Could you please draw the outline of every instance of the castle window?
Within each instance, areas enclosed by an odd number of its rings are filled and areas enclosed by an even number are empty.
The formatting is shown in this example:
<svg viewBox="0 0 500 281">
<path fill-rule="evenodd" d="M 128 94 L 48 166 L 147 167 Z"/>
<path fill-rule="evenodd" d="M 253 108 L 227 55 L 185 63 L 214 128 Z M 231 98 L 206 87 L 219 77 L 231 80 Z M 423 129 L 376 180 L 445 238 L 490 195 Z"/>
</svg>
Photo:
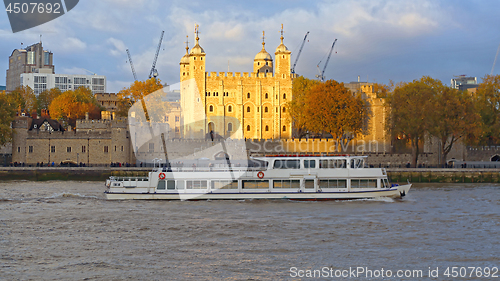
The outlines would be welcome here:
<svg viewBox="0 0 500 281">
<path fill-rule="evenodd" d="M 283 58 L 285 58 L 285 55 L 283 55 Z"/>
<path fill-rule="evenodd" d="M 269 126 L 267 124 L 265 127 L 265 131 L 269 131 Z"/>
<path fill-rule="evenodd" d="M 124 149 L 124 146 L 121 146 L 121 150 L 123 153 Z"/>
<path fill-rule="evenodd" d="M 210 105 L 209 110 L 209 112 L 213 112 L 214 110 L 213 105 Z"/>
<path fill-rule="evenodd" d="M 268 65 L 268 62 L 266 62 L 266 65 Z"/>
<path fill-rule="evenodd" d="M 51 146 L 51 153 L 55 153 L 56 151 L 55 146 Z M 21 148 L 17 149 L 20 150 L 20 149 Z M 20 152 L 19 150 L 18 152 Z"/>
<path fill-rule="evenodd" d="M 67 153 L 71 153 L 72 150 L 71 147 L 67 147 Z"/>
<path fill-rule="evenodd" d="M 82 146 L 82 153 L 86 153 L 86 146 Z"/>
<path fill-rule="evenodd" d="M 286 130 L 286 126 L 283 126 L 283 132 L 287 131 Z"/>
<path fill-rule="evenodd" d="M 278 113 L 278 108 L 276 106 L 276 113 Z"/>
<path fill-rule="evenodd" d="M 232 107 L 230 104 L 228 107 L 228 112 L 232 112 Z"/>
<path fill-rule="evenodd" d="M 247 107 L 247 111 L 249 114 L 250 110 L 250 107 Z"/>
<path fill-rule="evenodd" d="M 116 153 L 117 149 L 117 146 L 114 146 L 114 150 Z"/>
<path fill-rule="evenodd" d="M 286 99 L 286 93 L 283 94 L 283 99 Z"/>
<path fill-rule="evenodd" d="M 268 113 L 268 107 L 265 107 L 265 111 L 264 109 L 265 113 Z"/>
<path fill-rule="evenodd" d="M 268 73 L 268 70 L 266 68 L 266 73 Z"/>
<path fill-rule="evenodd" d="M 196 57 L 194 57 L 194 60 L 196 60 Z"/>
<path fill-rule="evenodd" d="M 175 122 L 179 122 L 179 116 L 175 116 Z"/>
<path fill-rule="evenodd" d="M 183 76 L 185 76 L 185 72 L 183 72 Z"/>
<path fill-rule="evenodd" d="M 230 132 L 233 130 L 233 124 L 232 123 L 228 123 L 228 125 L 227 129 L 228 127 L 227 131 Z"/>
<path fill-rule="evenodd" d="M 212 93 L 208 92 L 208 96 L 211 96 L 211 94 Z"/>
<path fill-rule="evenodd" d="M 109 147 L 108 146 L 104 146 L 103 151 L 105 152 L 103 153 L 108 153 L 109 151 Z"/>
<path fill-rule="evenodd" d="M 200 60 L 203 60 L 203 57 L 201 57 Z"/>
<path fill-rule="evenodd" d="M 268 99 L 268 93 L 265 94 L 265 99 Z"/>
<path fill-rule="evenodd" d="M 260 66 L 260 62 L 256 63 L 259 65 L 257 66 Z"/>
<path fill-rule="evenodd" d="M 250 131 L 250 125 L 247 125 L 247 131 Z"/>
<path fill-rule="evenodd" d="M 247 98 L 250 99 L 250 93 L 247 93 Z"/>
<path fill-rule="evenodd" d="M 286 111 L 286 108 L 284 106 L 283 108 L 283 113 L 287 112 Z"/>
<path fill-rule="evenodd" d="M 20 153 L 21 152 L 21 148 L 19 147 L 18 146 L 17 152 Z"/>
<path fill-rule="evenodd" d="M 33 146 L 29 146 L 29 153 L 33 153 Z"/>
<path fill-rule="evenodd" d="M 282 78 L 285 79 L 285 74 L 284 75 L 283 73 Z"/>
</svg>

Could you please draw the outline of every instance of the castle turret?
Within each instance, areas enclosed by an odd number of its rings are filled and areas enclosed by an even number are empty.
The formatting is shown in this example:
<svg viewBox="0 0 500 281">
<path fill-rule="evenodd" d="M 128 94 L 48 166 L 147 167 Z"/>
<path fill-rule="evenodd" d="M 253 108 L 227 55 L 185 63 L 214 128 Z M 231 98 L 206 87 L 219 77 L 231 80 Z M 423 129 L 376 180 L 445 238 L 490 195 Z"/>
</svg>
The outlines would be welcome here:
<svg viewBox="0 0 500 281">
<path fill-rule="evenodd" d="M 189 66 L 190 62 L 189 57 L 189 51 L 188 40 L 186 40 L 186 54 L 181 58 L 180 65 L 180 80 L 181 82 L 185 80 L 189 79 L 190 75 Z M 185 37 L 188 39 L 188 36 Z"/>
<path fill-rule="evenodd" d="M 263 74 L 270 73 L 272 76 L 273 70 L 273 61 L 271 56 L 265 49 L 265 43 L 264 39 L 266 38 L 264 36 L 265 34 L 263 30 L 263 35 L 262 50 L 256 55 L 254 59 L 254 63 L 253 72 L 258 73 L 265 73 Z"/>
<path fill-rule="evenodd" d="M 275 53 L 276 65 L 275 74 L 276 72 L 276 77 L 282 78 L 286 78 L 290 76 L 291 63 L 290 61 L 291 57 L 291 53 L 285 45 L 284 46 L 283 39 L 284 39 L 283 34 L 283 24 L 281 27 L 281 43 L 277 48 Z"/>
<path fill-rule="evenodd" d="M 194 78 L 198 87 L 200 97 L 204 99 L 205 93 L 205 74 L 206 70 L 205 65 L 205 57 L 206 55 L 204 49 L 200 46 L 199 41 L 199 34 L 198 25 L 195 26 L 196 42 L 195 46 L 191 49 L 189 59 L 189 66 L 190 78 Z"/>
</svg>

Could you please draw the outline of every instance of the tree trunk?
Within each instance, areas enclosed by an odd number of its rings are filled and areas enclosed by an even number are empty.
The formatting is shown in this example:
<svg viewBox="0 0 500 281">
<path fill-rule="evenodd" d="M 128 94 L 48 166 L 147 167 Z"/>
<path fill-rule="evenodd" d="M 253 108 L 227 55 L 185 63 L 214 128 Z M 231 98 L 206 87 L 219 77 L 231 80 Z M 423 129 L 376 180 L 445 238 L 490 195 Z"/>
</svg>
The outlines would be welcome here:
<svg viewBox="0 0 500 281">
<path fill-rule="evenodd" d="M 411 139 L 412 153 L 412 159 L 411 166 L 412 168 L 416 168 L 417 167 L 419 151 L 418 143 L 419 139 L 420 138 L 416 137 Z"/>
</svg>

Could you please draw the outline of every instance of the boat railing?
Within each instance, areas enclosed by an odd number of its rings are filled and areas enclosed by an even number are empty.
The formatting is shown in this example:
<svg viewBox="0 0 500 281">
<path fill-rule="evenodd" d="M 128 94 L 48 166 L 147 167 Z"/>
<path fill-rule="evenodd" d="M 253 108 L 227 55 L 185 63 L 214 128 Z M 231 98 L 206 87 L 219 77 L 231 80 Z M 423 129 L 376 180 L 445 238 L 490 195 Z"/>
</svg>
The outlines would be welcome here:
<svg viewBox="0 0 500 281">
<path fill-rule="evenodd" d="M 158 169 L 158 168 L 152 171 L 155 172 L 234 172 L 257 171 L 264 171 L 267 169 L 263 167 L 173 167 L 169 168 L 165 167 Z"/>
<path fill-rule="evenodd" d="M 149 179 L 149 177 L 145 177 L 139 176 L 135 177 L 133 176 L 129 177 L 117 176 L 113 176 L 109 178 L 112 180 L 119 181 L 148 181 Z"/>
</svg>

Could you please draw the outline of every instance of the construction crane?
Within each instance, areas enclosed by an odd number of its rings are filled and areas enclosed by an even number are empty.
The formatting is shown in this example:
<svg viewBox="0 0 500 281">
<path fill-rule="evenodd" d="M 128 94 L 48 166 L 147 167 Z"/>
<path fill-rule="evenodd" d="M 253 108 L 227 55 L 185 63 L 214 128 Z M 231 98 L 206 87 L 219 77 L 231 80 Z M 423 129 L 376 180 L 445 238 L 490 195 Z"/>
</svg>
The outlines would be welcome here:
<svg viewBox="0 0 500 281">
<path fill-rule="evenodd" d="M 137 77 L 133 64 L 132 59 L 130 54 L 129 49 L 126 50 L 128 57 L 129 61 L 132 71 L 134 77 L 134 81 L 137 81 Z"/>
<path fill-rule="evenodd" d="M 337 40 L 336 38 L 333 43 L 330 51 L 326 61 L 324 67 L 322 71 L 319 75 L 316 75 L 316 78 L 323 82 L 325 78 L 324 75 L 324 73 L 328 64 L 330 58 L 335 44 Z M 317 66 L 318 67 L 318 71 L 320 70 L 319 65 L 322 62 L 320 61 Z"/>
<path fill-rule="evenodd" d="M 153 61 L 152 67 L 150 71 L 149 78 L 155 77 L 155 80 L 158 75 L 156 68 L 156 64 L 158 57 L 161 46 L 164 33 L 164 31 L 162 31 L 161 35 L 157 49 L 154 60 Z"/>
<path fill-rule="evenodd" d="M 498 47 L 496 55 L 494 61 L 490 75 L 491 77 L 493 74 L 495 66 L 498 56 L 500 49 L 500 45 L 499 43 L 499 47 Z"/>
<path fill-rule="evenodd" d="M 297 63 L 303 48 L 306 41 L 306 39 L 309 33 L 309 31 L 308 31 L 305 36 L 298 53 L 293 66 L 291 70 L 291 73 L 294 74 L 295 72 L 295 67 Z"/>
</svg>

